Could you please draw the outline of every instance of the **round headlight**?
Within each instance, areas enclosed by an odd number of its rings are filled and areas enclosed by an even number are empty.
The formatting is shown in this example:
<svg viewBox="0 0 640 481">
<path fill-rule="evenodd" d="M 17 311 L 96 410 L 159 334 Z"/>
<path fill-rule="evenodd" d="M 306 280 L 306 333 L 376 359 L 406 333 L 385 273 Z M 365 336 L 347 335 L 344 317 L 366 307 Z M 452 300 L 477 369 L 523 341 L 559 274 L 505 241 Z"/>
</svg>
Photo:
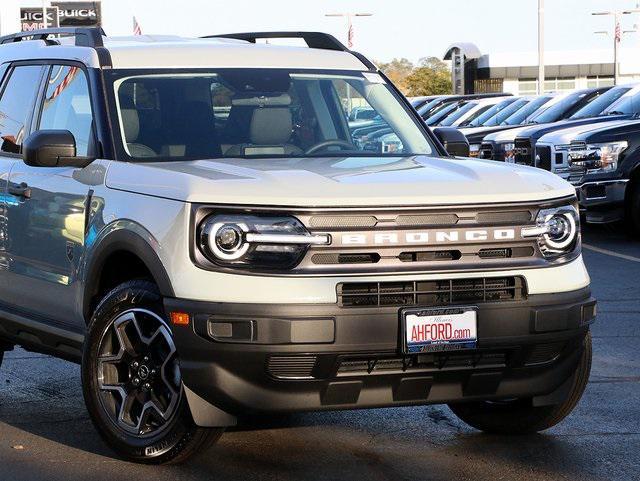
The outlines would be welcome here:
<svg viewBox="0 0 640 481">
<path fill-rule="evenodd" d="M 211 252 L 218 258 L 226 260 L 233 260 L 241 258 L 249 250 L 249 245 L 245 240 L 245 233 L 248 229 L 245 225 L 231 223 L 220 222 L 212 224 L 207 224 L 203 232 L 203 236 Z"/>
<path fill-rule="evenodd" d="M 215 235 L 215 242 L 218 248 L 226 252 L 234 252 L 241 246 L 243 239 L 243 235 L 241 229 L 236 225 L 223 225 L 217 232 Z"/>
<path fill-rule="evenodd" d="M 573 216 L 569 213 L 559 213 L 549 216 L 546 220 L 548 227 L 548 231 L 545 237 L 545 243 L 551 248 L 560 250 L 568 247 L 575 239 L 577 232 L 576 222 Z"/>
</svg>

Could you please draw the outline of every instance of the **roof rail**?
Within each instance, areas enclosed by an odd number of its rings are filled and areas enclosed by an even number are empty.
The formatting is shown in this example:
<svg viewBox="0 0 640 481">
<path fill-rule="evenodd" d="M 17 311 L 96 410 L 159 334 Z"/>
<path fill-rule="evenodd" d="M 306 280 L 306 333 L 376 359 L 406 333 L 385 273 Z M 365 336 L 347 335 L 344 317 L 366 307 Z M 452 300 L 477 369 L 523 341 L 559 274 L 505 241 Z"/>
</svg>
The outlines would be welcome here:
<svg viewBox="0 0 640 481">
<path fill-rule="evenodd" d="M 235 33 L 220 35 L 210 35 L 202 38 L 228 38 L 248 41 L 255 44 L 257 39 L 284 38 L 300 38 L 305 41 L 309 48 L 314 48 L 339 51 L 349 51 L 346 46 L 330 34 L 319 32 L 285 31 L 279 32 L 257 32 Z"/>
<path fill-rule="evenodd" d="M 112 67 L 112 60 L 109 52 L 104 46 L 103 38 L 106 34 L 101 27 L 66 27 L 62 28 L 55 28 L 32 30 L 8 35 L 0 37 L 0 45 L 30 40 L 43 40 L 48 45 L 59 45 L 58 41 L 49 37 L 53 35 L 61 35 L 75 37 L 75 45 L 80 46 L 94 48 L 96 52 L 101 67 L 106 68 Z"/>
<path fill-rule="evenodd" d="M 105 34 L 102 28 L 98 27 L 67 27 L 65 28 L 56 28 L 40 29 L 16 33 L 0 37 L 0 44 L 12 43 L 27 40 L 44 40 L 50 44 L 59 42 L 52 41 L 48 36 L 55 35 L 66 35 L 75 37 L 75 45 L 97 48 L 104 46 L 102 38 Z"/>
<path fill-rule="evenodd" d="M 253 43 L 258 39 L 283 38 L 300 38 L 304 40 L 309 48 L 313 48 L 337 51 L 341 51 L 350 53 L 360 60 L 367 68 L 373 71 L 377 71 L 377 67 L 363 55 L 357 52 L 350 50 L 341 42 L 332 35 L 322 32 L 288 31 L 281 31 L 277 32 L 256 32 L 234 33 L 219 35 L 209 35 L 202 38 L 227 38 L 247 41 Z"/>
</svg>

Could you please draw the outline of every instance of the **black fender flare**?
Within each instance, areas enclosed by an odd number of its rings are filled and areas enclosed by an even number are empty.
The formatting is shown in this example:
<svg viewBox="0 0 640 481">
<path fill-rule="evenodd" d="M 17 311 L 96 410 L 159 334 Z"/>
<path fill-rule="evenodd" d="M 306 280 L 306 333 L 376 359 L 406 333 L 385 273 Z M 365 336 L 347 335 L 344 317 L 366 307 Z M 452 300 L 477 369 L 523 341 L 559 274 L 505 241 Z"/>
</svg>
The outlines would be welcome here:
<svg viewBox="0 0 640 481">
<path fill-rule="evenodd" d="M 128 252 L 138 257 L 148 269 L 157 285 L 163 297 L 174 297 L 174 291 L 169 277 L 160 259 L 149 242 L 137 233 L 124 229 L 118 229 L 108 234 L 92 249 L 92 253 L 85 272 L 82 305 L 84 318 L 88 319 L 90 315 L 92 297 L 97 293 L 100 274 L 109 256 L 115 252 L 122 251 Z"/>
</svg>

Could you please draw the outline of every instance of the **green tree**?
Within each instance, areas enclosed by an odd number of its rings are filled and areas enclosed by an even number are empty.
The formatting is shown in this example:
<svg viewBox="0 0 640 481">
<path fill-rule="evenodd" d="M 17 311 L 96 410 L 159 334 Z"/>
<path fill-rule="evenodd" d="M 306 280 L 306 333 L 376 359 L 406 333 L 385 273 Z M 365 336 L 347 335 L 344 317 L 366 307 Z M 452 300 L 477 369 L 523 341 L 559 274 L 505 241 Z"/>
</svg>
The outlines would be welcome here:
<svg viewBox="0 0 640 481">
<path fill-rule="evenodd" d="M 411 75 L 415 68 L 412 62 L 405 58 L 393 58 L 390 62 L 384 63 L 380 63 L 378 66 L 401 91 L 405 94 L 407 88 L 406 83 L 406 79 Z"/>
<path fill-rule="evenodd" d="M 452 86 L 451 75 L 445 63 L 435 57 L 427 57 L 421 59 L 418 66 L 405 78 L 404 82 L 406 90 L 402 91 L 408 96 L 418 96 L 431 95 L 450 94 L 452 91 Z"/>
</svg>

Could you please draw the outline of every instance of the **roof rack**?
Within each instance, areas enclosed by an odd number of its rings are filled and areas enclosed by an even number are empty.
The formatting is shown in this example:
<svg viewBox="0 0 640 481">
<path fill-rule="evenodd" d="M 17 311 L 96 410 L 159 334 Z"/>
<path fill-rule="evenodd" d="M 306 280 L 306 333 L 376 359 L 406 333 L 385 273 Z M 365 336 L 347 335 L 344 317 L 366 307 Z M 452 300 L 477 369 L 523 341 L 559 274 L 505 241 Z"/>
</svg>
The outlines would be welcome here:
<svg viewBox="0 0 640 481">
<path fill-rule="evenodd" d="M 377 71 L 376 66 L 363 55 L 349 49 L 341 42 L 332 35 L 322 32 L 290 31 L 281 31 L 277 32 L 256 32 L 234 33 L 219 35 L 210 35 L 202 37 L 204 38 L 227 38 L 247 41 L 255 44 L 257 39 L 284 38 L 299 38 L 303 39 L 309 48 L 348 52 L 355 56 L 370 70 Z"/>
<path fill-rule="evenodd" d="M 59 43 L 48 38 L 52 35 L 64 35 L 75 36 L 75 46 L 83 46 L 96 48 L 104 46 L 102 38 L 105 34 L 102 28 L 98 27 L 68 27 L 66 28 L 58 28 L 40 29 L 16 33 L 0 37 L 0 44 L 18 42 L 30 39 L 33 40 L 43 40 L 51 44 Z"/>
<path fill-rule="evenodd" d="M 75 45 L 80 46 L 94 48 L 97 54 L 99 62 L 102 67 L 108 68 L 112 67 L 111 57 L 108 50 L 104 47 L 103 36 L 107 36 L 101 27 L 65 27 L 63 28 L 56 28 L 40 29 L 16 33 L 0 37 L 0 45 L 31 40 L 42 40 L 48 45 L 59 45 L 60 41 L 48 37 L 55 35 L 59 35 L 75 37 Z"/>
<path fill-rule="evenodd" d="M 210 35 L 202 38 L 228 38 L 248 41 L 255 44 L 257 39 L 286 38 L 301 38 L 305 41 L 309 48 L 313 48 L 338 51 L 349 51 L 346 46 L 330 34 L 319 32 L 285 31 L 279 32 L 257 32 L 235 33 L 220 35 Z"/>
</svg>

